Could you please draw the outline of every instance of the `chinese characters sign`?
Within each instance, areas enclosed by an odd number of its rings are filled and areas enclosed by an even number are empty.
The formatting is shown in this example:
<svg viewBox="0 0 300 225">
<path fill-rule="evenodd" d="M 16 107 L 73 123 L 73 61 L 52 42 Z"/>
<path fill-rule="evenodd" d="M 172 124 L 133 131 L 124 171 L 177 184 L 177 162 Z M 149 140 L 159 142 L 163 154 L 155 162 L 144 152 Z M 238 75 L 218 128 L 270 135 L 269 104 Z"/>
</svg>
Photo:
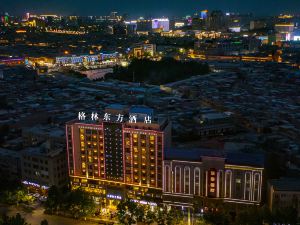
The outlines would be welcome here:
<svg viewBox="0 0 300 225">
<path fill-rule="evenodd" d="M 105 122 L 118 122 L 120 123 L 125 122 L 124 115 L 121 114 L 113 115 L 109 113 L 105 113 L 102 118 L 98 114 L 98 113 L 93 112 L 89 115 L 88 115 L 84 112 L 79 112 L 78 115 L 78 120 L 80 121 L 84 121 L 87 119 L 89 119 L 93 121 L 98 121 L 100 118 Z M 138 117 L 137 115 L 130 114 L 128 120 L 126 120 L 130 123 L 137 123 Z M 143 117 L 143 122 L 147 124 L 151 124 L 152 122 L 152 117 L 148 115 L 147 115 Z"/>
</svg>

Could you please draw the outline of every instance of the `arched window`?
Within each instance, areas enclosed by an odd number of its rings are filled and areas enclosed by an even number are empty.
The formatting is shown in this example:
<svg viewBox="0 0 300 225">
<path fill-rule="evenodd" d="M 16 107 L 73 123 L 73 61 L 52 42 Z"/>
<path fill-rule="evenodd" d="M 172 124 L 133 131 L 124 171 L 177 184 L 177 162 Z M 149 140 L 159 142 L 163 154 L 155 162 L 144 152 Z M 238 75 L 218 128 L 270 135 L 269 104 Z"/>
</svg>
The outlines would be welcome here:
<svg viewBox="0 0 300 225">
<path fill-rule="evenodd" d="M 200 196 L 200 175 L 201 177 L 200 173 L 200 170 L 197 166 L 194 170 L 194 195 Z"/>
<path fill-rule="evenodd" d="M 260 183 L 261 183 L 260 179 L 260 175 L 259 173 L 255 173 L 254 176 L 254 180 L 253 199 L 255 201 L 260 201 Z"/>
<path fill-rule="evenodd" d="M 164 186 L 166 188 L 164 188 L 166 192 L 171 192 L 171 188 L 170 177 L 170 166 L 166 165 L 165 168 L 165 174 L 164 178 L 165 176 L 164 183 L 165 181 Z"/>
<path fill-rule="evenodd" d="M 176 166 L 175 169 L 175 193 L 180 193 L 181 191 L 181 168 L 178 166 Z"/>
<path fill-rule="evenodd" d="M 185 167 L 184 170 L 184 193 L 186 194 L 190 194 L 190 169 L 189 167 Z"/>
<path fill-rule="evenodd" d="M 251 174 L 250 172 L 246 172 L 245 174 L 244 195 L 244 199 L 247 200 L 251 200 Z"/>
<path fill-rule="evenodd" d="M 232 175 L 232 171 L 230 170 L 226 170 L 225 175 L 225 198 L 231 198 L 231 189 Z"/>
</svg>

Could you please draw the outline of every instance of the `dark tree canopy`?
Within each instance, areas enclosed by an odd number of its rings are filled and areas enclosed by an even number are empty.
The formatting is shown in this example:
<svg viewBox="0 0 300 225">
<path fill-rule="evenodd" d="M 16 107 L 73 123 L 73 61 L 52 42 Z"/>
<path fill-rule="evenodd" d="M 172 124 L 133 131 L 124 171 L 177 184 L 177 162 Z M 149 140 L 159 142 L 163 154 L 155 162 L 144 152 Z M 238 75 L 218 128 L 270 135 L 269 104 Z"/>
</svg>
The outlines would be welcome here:
<svg viewBox="0 0 300 225">
<path fill-rule="evenodd" d="M 178 61 L 172 58 L 165 58 L 160 61 L 152 61 L 148 59 L 134 59 L 130 65 L 126 68 L 122 67 L 115 67 L 114 72 L 110 77 L 116 79 L 129 82 L 138 82 L 152 84 L 157 85 L 164 84 L 181 80 L 189 78 L 196 75 L 201 75 L 209 73 L 210 70 L 208 65 L 193 61 Z"/>
</svg>

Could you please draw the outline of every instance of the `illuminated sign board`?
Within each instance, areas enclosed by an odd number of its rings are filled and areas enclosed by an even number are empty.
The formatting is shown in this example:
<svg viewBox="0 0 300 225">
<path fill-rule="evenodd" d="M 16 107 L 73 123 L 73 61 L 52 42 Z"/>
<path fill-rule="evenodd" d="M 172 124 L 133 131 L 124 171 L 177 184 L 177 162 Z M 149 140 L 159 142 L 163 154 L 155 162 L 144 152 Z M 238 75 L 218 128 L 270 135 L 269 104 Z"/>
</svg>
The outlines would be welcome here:
<svg viewBox="0 0 300 225">
<path fill-rule="evenodd" d="M 152 29 L 162 29 L 164 31 L 169 31 L 169 19 L 165 18 L 160 18 L 158 19 L 153 19 L 152 22 Z"/>
<path fill-rule="evenodd" d="M 122 200 L 122 197 L 117 195 L 108 194 L 107 197 L 107 198 L 111 199 Z"/>
<path fill-rule="evenodd" d="M 42 186 L 36 183 L 28 181 L 22 181 L 23 184 L 36 187 L 39 188 L 45 189 L 45 190 L 50 188 L 46 186 L 44 186 L 42 184 Z"/>
<path fill-rule="evenodd" d="M 300 41 L 300 36 L 294 36 L 293 40 L 296 41 Z"/>
<path fill-rule="evenodd" d="M 102 120 L 105 122 L 114 122 L 121 123 L 126 122 L 133 123 L 137 123 L 140 118 L 141 117 L 136 114 L 129 114 L 129 116 L 125 121 L 125 116 L 122 114 L 118 114 L 116 115 L 108 113 L 106 113 L 102 116 Z M 78 120 L 80 121 L 84 121 L 90 118 L 90 120 L 94 121 L 98 121 L 100 118 L 99 114 L 96 112 L 92 112 L 89 116 L 84 112 L 79 112 L 78 115 Z M 143 122 L 146 124 L 151 124 L 152 122 L 152 116 L 148 115 L 144 115 L 143 118 Z"/>
<path fill-rule="evenodd" d="M 209 173 L 208 176 L 209 191 L 209 195 L 212 197 L 216 197 L 216 193 L 217 177 L 217 173 L 216 169 L 212 169 L 214 168 L 210 169 L 208 173 Z"/>
</svg>

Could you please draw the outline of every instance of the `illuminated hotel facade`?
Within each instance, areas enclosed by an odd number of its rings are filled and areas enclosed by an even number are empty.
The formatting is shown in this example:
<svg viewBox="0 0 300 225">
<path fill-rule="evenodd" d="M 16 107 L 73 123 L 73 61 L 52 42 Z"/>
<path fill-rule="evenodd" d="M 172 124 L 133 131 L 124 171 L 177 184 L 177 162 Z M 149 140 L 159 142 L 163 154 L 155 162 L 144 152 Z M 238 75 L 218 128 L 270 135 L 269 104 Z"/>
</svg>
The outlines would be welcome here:
<svg viewBox="0 0 300 225">
<path fill-rule="evenodd" d="M 167 205 L 179 206 L 185 208 L 194 208 L 195 202 L 203 208 L 208 206 L 207 202 L 215 200 L 220 200 L 226 203 L 236 203 L 258 205 L 261 203 L 262 195 L 263 174 L 264 166 L 264 160 L 262 156 L 258 155 L 239 153 L 220 153 L 220 151 L 195 149 L 185 150 L 172 149 L 165 152 L 164 168 L 163 201 Z"/>
<path fill-rule="evenodd" d="M 83 121 L 75 120 L 66 124 L 69 175 L 72 188 L 80 187 L 103 199 L 110 200 L 114 199 L 119 200 L 127 198 L 143 201 L 191 209 L 195 209 L 195 203 L 203 207 L 209 207 L 206 202 L 216 200 L 228 203 L 236 203 L 257 205 L 261 203 L 262 195 L 264 160 L 261 155 L 238 153 L 225 153 L 217 150 L 189 149 L 171 149 L 171 122 L 167 119 L 154 119 L 153 110 L 145 107 L 132 107 L 128 108 L 120 105 L 112 105 L 106 109 L 102 118 L 95 120 L 87 120 Z"/>
<path fill-rule="evenodd" d="M 128 198 L 153 201 L 158 203 L 162 201 L 163 163 L 164 148 L 170 147 L 171 129 L 171 123 L 166 119 L 155 119 L 153 115 L 153 110 L 145 107 L 133 107 L 129 108 L 119 105 L 112 105 L 105 110 L 104 117 L 93 121 L 81 121 L 77 120 L 69 122 L 66 126 L 67 140 L 67 147 L 70 179 L 72 188 L 81 187 L 97 195 L 109 199 L 121 199 Z"/>
</svg>

